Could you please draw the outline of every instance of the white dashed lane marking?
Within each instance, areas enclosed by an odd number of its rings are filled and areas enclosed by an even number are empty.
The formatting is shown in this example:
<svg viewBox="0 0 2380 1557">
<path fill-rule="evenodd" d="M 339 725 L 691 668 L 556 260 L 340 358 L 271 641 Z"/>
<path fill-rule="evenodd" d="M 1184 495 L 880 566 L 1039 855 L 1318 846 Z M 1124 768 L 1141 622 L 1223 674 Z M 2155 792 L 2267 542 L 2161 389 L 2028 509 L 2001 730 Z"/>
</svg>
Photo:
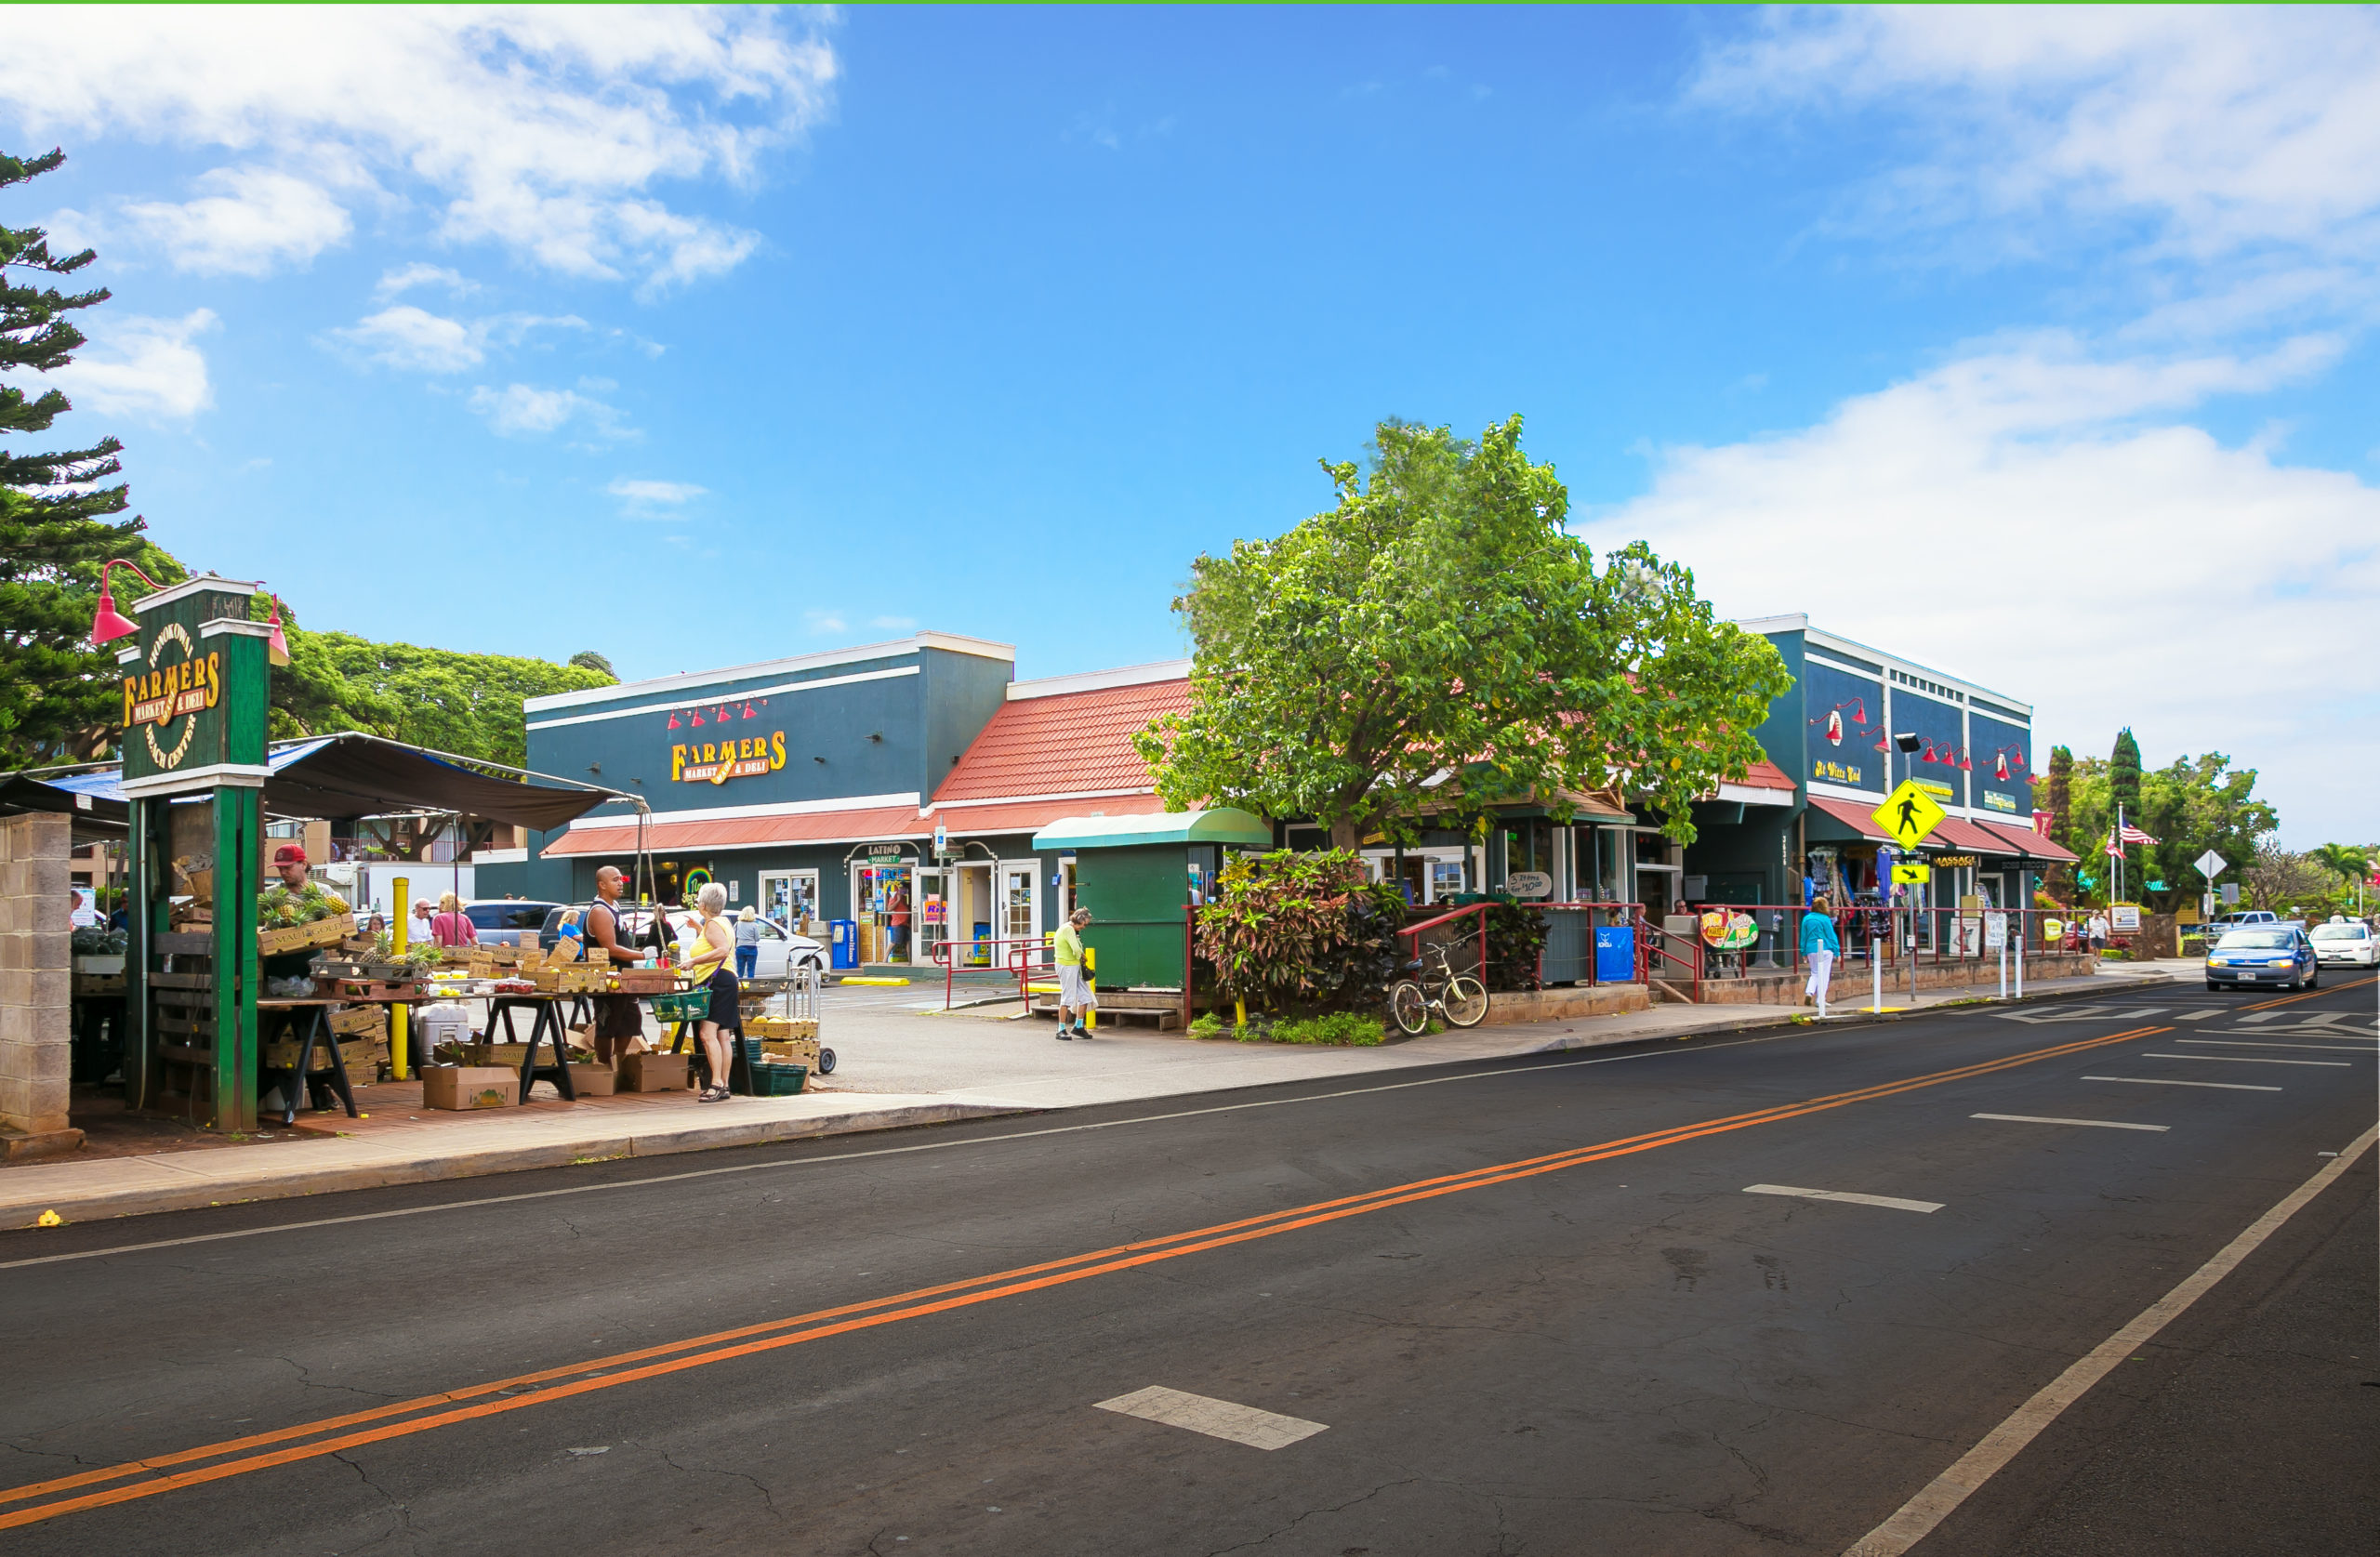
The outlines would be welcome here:
<svg viewBox="0 0 2380 1557">
<path fill-rule="evenodd" d="M 2132 1084 L 2157 1085 L 2277 1092 L 2284 1089 L 2277 1086 L 2196 1081 L 2163 1078 L 2122 1077 L 2104 1075 L 2085 1075 L 2080 1078 L 2088 1081 L 2115 1082 Z"/>
<path fill-rule="evenodd" d="M 1973 1119 L 2113 1128 L 2141 1131 L 2164 1132 L 2170 1129 L 2169 1126 L 2149 1124 L 2043 1116 L 2035 1116 L 1986 1113 L 1970 1115 Z"/>
<path fill-rule="evenodd" d="M 1747 1194 L 1797 1197 L 1929 1213 L 1941 1209 L 1943 1203 L 1800 1187 L 1767 1184 L 1755 1184 L 1745 1188 Z"/>
<path fill-rule="evenodd" d="M 2350 1068 L 2349 1062 L 2323 1062 L 2294 1059 L 2222 1054 L 2186 1054 L 2143 1051 L 2138 1057 L 2218 1062 L 2235 1062 L 2315 1066 L 2333 1068 Z"/>
<path fill-rule="evenodd" d="M 1327 1430 L 1324 1424 L 1158 1386 L 1150 1387 L 1095 1404 L 1098 1408 L 1195 1432 L 1264 1450 L 1276 1450 Z"/>
<path fill-rule="evenodd" d="M 2321 1051 L 2372 1053 L 2375 1051 L 2372 1045 L 2354 1046 L 2339 1044 L 2320 1044 L 2246 1039 L 2198 1038 L 2179 1038 L 2173 1041 L 2187 1044 L 2218 1045 L 2227 1047 L 2272 1048 L 2308 1049 Z"/>
</svg>

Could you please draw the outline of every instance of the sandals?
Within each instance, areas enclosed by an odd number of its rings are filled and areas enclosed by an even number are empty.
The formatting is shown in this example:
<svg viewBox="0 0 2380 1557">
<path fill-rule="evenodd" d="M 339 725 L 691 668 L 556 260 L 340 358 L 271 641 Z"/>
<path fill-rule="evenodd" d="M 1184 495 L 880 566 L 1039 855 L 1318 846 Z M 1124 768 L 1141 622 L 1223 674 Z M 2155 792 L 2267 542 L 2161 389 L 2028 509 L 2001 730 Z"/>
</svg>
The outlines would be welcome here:
<svg viewBox="0 0 2380 1557">
<path fill-rule="evenodd" d="M 702 1102 L 727 1101 L 732 1095 L 728 1089 L 723 1087 L 714 1087 L 702 1090 L 695 1101 Z"/>
</svg>

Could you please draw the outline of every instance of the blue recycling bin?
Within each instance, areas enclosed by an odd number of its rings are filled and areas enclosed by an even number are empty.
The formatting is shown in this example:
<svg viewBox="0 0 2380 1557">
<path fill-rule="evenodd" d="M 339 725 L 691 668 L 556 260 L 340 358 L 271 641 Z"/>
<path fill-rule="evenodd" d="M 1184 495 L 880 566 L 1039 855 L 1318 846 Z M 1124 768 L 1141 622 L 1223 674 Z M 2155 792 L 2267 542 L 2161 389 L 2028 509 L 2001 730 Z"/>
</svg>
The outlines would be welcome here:
<svg viewBox="0 0 2380 1557">
<path fill-rule="evenodd" d="M 1594 934 L 1596 978 L 1598 983 L 1632 983 L 1635 976 L 1635 946 L 1633 926 L 1597 926 Z"/>
<path fill-rule="evenodd" d="M 847 919 L 830 920 L 830 953 L 831 968 L 838 970 L 856 969 L 859 965 L 856 920 Z"/>
</svg>

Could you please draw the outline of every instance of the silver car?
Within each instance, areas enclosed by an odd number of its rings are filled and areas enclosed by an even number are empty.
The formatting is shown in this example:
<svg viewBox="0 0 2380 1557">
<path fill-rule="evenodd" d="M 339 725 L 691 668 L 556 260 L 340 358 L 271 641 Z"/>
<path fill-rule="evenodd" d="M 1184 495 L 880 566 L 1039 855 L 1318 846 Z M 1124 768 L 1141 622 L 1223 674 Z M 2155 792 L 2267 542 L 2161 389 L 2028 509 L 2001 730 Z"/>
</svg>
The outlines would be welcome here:
<svg viewBox="0 0 2380 1557">
<path fill-rule="evenodd" d="M 2233 930 L 2223 935 L 2205 956 L 2205 977 L 2209 990 L 2276 984 L 2291 989 L 2313 989 L 2319 985 L 2320 965 L 2312 943 L 2303 930 L 2294 925 L 2269 925 Z"/>
</svg>

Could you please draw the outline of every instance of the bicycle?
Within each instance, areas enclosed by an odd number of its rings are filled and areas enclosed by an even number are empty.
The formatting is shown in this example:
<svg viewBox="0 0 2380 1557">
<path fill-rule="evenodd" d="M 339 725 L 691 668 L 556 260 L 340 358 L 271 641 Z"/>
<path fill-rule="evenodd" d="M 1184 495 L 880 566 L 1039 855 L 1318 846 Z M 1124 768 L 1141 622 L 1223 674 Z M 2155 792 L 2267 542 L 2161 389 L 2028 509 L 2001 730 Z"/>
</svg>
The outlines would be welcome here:
<svg viewBox="0 0 2380 1557">
<path fill-rule="evenodd" d="M 1406 975 L 1389 987 L 1388 999 L 1390 1016 L 1408 1036 L 1423 1035 L 1434 1011 L 1456 1028 L 1472 1028 L 1483 1021 L 1489 1008 L 1488 992 L 1478 979 L 1452 970 L 1443 946 L 1434 943 L 1422 948 L 1424 955 L 1405 965 Z M 1428 958 L 1435 958 L 1435 971 L 1425 967 Z"/>
</svg>

